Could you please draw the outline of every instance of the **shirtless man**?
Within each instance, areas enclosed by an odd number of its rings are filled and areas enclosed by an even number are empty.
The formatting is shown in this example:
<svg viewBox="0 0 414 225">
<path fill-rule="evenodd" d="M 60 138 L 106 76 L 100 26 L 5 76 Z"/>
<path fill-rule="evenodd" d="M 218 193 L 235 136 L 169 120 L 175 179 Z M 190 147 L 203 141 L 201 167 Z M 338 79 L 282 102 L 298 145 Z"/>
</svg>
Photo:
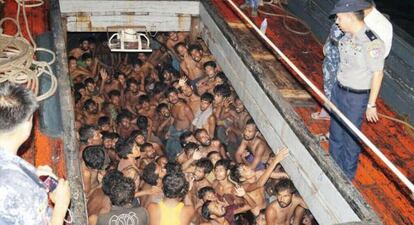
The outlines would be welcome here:
<svg viewBox="0 0 414 225">
<path fill-rule="evenodd" d="M 268 206 L 266 210 L 266 219 L 267 225 L 291 225 L 289 224 L 297 225 L 301 224 L 302 220 L 304 214 L 306 209 L 308 208 L 302 198 L 295 193 L 294 195 L 295 189 L 290 179 L 283 179 L 278 182 L 275 187 L 275 191 L 277 199 Z"/>
<path fill-rule="evenodd" d="M 117 90 L 113 90 L 108 93 L 108 95 L 109 101 L 104 108 L 104 111 L 109 118 L 111 119 L 111 123 L 114 124 L 115 124 L 118 115 L 121 111 L 121 93 Z"/>
<path fill-rule="evenodd" d="M 125 177 L 129 177 L 130 178 L 134 181 L 136 186 L 134 187 L 138 188 L 140 183 L 139 169 L 138 168 L 137 163 L 137 159 L 141 157 L 141 153 L 138 146 L 137 145 L 133 140 L 126 140 L 128 141 L 121 142 L 117 144 L 116 149 L 118 155 L 120 159 L 117 169 L 123 173 Z"/>
<path fill-rule="evenodd" d="M 94 78 L 97 74 L 98 65 L 98 61 L 96 58 L 92 58 L 92 55 L 89 53 L 84 53 L 81 58 L 82 59 L 80 67 L 85 69 L 90 72 L 90 78 Z"/>
<path fill-rule="evenodd" d="M 69 74 L 73 82 L 73 83 L 77 83 L 81 82 L 88 77 L 92 76 L 92 74 L 86 69 L 77 65 L 77 60 L 75 57 L 71 56 L 70 58 L 69 56 L 68 64 Z"/>
<path fill-rule="evenodd" d="M 99 181 L 98 177 L 104 175 L 106 171 L 105 170 L 109 163 L 109 158 L 106 154 L 102 146 L 95 145 L 86 147 L 82 153 L 82 158 L 83 160 L 81 164 L 81 170 L 83 181 L 85 194 L 88 196 L 91 192 L 93 190 L 99 186 Z"/>
<path fill-rule="evenodd" d="M 214 168 L 214 172 L 216 180 L 214 182 L 212 186 L 216 191 L 218 195 L 219 195 L 225 198 L 228 202 L 232 202 L 233 198 L 235 185 L 228 180 L 228 176 L 230 169 L 230 160 L 224 159 L 220 159 L 222 160 L 217 161 Z"/>
<path fill-rule="evenodd" d="M 203 64 L 204 71 L 204 75 L 205 73 L 207 75 L 196 84 L 198 94 L 202 95 L 203 93 L 208 92 L 212 93 L 214 89 L 216 83 L 215 81 L 215 77 L 218 71 L 217 69 L 217 65 L 215 61 L 209 61 Z"/>
<path fill-rule="evenodd" d="M 162 178 L 165 176 L 166 172 L 165 168 L 164 168 L 156 163 L 152 162 L 150 163 L 144 167 L 142 176 L 144 183 L 142 187 L 142 191 L 146 191 L 153 190 L 151 191 L 161 190 L 158 192 L 154 192 L 150 195 L 141 193 L 139 194 L 135 194 L 137 195 L 135 196 L 140 198 L 141 205 L 146 208 L 147 208 L 150 203 L 159 203 L 162 198 L 163 198 L 162 187 Z"/>
<path fill-rule="evenodd" d="M 172 126 L 170 126 L 169 130 L 166 135 L 168 138 L 166 145 L 166 153 L 168 158 L 174 159 L 177 153 L 181 151 L 180 141 L 179 140 L 179 136 L 185 131 L 191 129 L 191 123 L 193 119 L 193 114 L 190 107 L 182 100 L 178 96 L 178 91 L 174 88 L 170 88 L 166 91 L 166 95 L 171 106 L 171 115 L 174 119 Z"/>
<path fill-rule="evenodd" d="M 201 99 L 200 96 L 196 95 L 193 90 L 193 88 L 191 85 L 190 81 L 187 80 L 187 78 L 180 78 L 179 82 L 178 83 L 179 90 L 181 91 L 180 96 L 180 97 L 184 99 L 191 108 L 193 113 L 196 113 L 200 108 Z"/>
<path fill-rule="evenodd" d="M 167 34 L 167 38 L 166 45 L 169 50 L 174 54 L 175 54 L 175 52 L 174 48 L 178 43 L 182 42 L 186 42 L 186 40 L 188 37 L 188 33 L 180 32 L 168 32 Z"/>
<path fill-rule="evenodd" d="M 83 118 L 84 124 L 89 125 L 96 125 L 100 117 L 105 116 L 105 114 L 101 112 L 100 111 L 98 105 L 94 100 L 90 99 L 89 99 L 85 101 L 83 108 L 84 109 L 83 114 Z"/>
<path fill-rule="evenodd" d="M 265 184 L 269 178 L 279 179 L 283 178 L 287 178 L 287 174 L 280 172 L 274 172 L 275 167 L 276 169 L 277 164 L 281 162 L 288 154 L 287 148 L 283 148 L 277 153 L 275 158 L 271 161 L 268 167 L 263 171 L 255 171 L 247 166 L 239 164 L 231 168 L 230 173 L 230 178 L 234 181 L 241 184 L 241 185 L 250 197 L 255 201 L 255 205 L 251 205 L 252 211 L 255 215 L 259 214 L 260 210 L 266 207 L 265 194 L 265 190 L 264 188 Z"/>
<path fill-rule="evenodd" d="M 148 60 L 148 53 L 140 52 L 139 52 L 137 57 L 142 63 L 142 67 L 141 65 L 140 71 L 142 71 L 145 76 L 150 75 L 151 73 L 154 69 L 154 65 L 151 64 Z"/>
<path fill-rule="evenodd" d="M 136 115 L 135 106 L 135 105 L 138 101 L 139 96 L 145 93 L 139 91 L 139 86 L 138 81 L 133 78 L 131 78 L 126 81 L 127 90 L 124 96 L 125 99 L 124 102 L 126 104 L 126 108 L 127 110 L 135 115 Z"/>
<path fill-rule="evenodd" d="M 158 114 L 157 119 L 154 121 L 156 125 L 155 128 L 155 134 L 159 137 L 160 137 L 163 142 L 165 141 L 165 136 L 168 131 L 169 127 L 171 126 L 173 122 L 173 117 L 172 119 L 171 114 L 167 104 L 165 103 L 161 103 L 157 106 L 156 110 Z"/>
<path fill-rule="evenodd" d="M 184 75 L 188 77 L 190 81 L 190 85 L 193 86 L 197 83 L 198 79 L 201 79 L 203 76 L 203 72 L 202 68 L 197 67 L 197 63 L 193 60 L 191 56 L 188 52 L 187 46 L 182 42 L 179 43 L 174 46 L 175 51 L 181 59 L 180 68 L 183 74 Z"/>
<path fill-rule="evenodd" d="M 195 168 L 193 173 L 194 181 L 193 188 L 192 190 L 194 195 L 193 196 L 195 197 L 198 190 L 206 186 L 211 186 L 211 184 L 206 178 L 207 175 L 212 171 L 213 167 L 213 166 L 211 162 L 208 158 L 202 158 L 195 162 Z M 195 203 L 195 201 L 192 202 Z"/>
<path fill-rule="evenodd" d="M 102 136 L 98 128 L 94 126 L 87 125 L 83 125 L 79 130 L 79 134 L 80 148 L 80 156 L 82 156 L 82 151 L 88 146 L 97 145 L 101 145 L 102 143 Z"/>
<path fill-rule="evenodd" d="M 235 137 L 240 138 L 239 143 L 243 137 L 242 133 L 248 120 L 252 118 L 251 117 L 240 99 L 241 98 L 236 97 L 233 104 L 234 108 L 233 112 L 232 110 L 231 112 L 234 119 L 232 125 L 228 128 L 226 132 L 228 135 L 232 134 L 232 136 L 237 136 Z"/>
<path fill-rule="evenodd" d="M 72 49 L 69 53 L 69 57 L 71 57 L 71 56 L 77 59 L 81 59 L 79 58 L 85 53 L 90 53 L 90 48 L 88 39 L 84 38 L 86 39 L 81 39 L 79 43 L 79 47 Z"/>
<path fill-rule="evenodd" d="M 209 136 L 214 136 L 215 132 L 216 124 L 216 118 L 213 112 L 212 103 L 214 99 L 213 95 L 207 92 L 202 95 L 201 96 L 201 100 L 200 107 L 196 112 L 193 119 L 192 124 L 196 130 L 197 129 L 203 128 L 208 132 Z"/>
<path fill-rule="evenodd" d="M 140 169 L 142 169 L 147 165 L 152 162 L 154 162 L 157 156 L 158 156 L 152 144 L 147 142 L 140 146 L 140 150 L 142 154 L 141 160 L 140 163 Z"/>
<path fill-rule="evenodd" d="M 196 139 L 201 145 L 202 146 L 200 150 L 205 154 L 207 155 L 209 153 L 214 151 L 219 152 L 222 158 L 228 158 L 228 155 L 221 143 L 217 140 L 211 140 L 211 138 L 208 133 L 205 129 L 202 128 L 200 129 L 195 130 L 194 135 Z"/>
<path fill-rule="evenodd" d="M 124 140 L 128 138 L 132 132 L 132 131 L 136 130 L 136 127 L 132 124 L 131 123 L 131 117 L 128 112 L 124 112 L 117 115 L 117 132 L 120 136 Z"/>
<path fill-rule="evenodd" d="M 154 120 L 155 110 L 156 107 L 150 104 L 150 97 L 147 95 L 140 95 L 138 99 L 138 103 L 136 107 L 136 111 L 138 115 L 142 115 L 146 117 L 151 120 L 150 124 Z"/>
<path fill-rule="evenodd" d="M 119 92 L 122 88 L 122 84 L 116 79 L 115 79 L 107 73 L 105 69 L 101 69 L 99 72 L 101 77 L 101 84 L 99 89 L 106 99 L 108 100 L 109 98 L 108 94 L 113 90 L 118 90 Z"/>
<path fill-rule="evenodd" d="M 243 139 L 239 147 L 236 152 L 235 158 L 237 163 L 242 163 L 246 165 L 250 168 L 256 170 L 263 170 L 265 167 L 265 163 L 269 158 L 271 151 L 265 140 L 260 136 L 254 121 L 251 118 L 246 124 L 243 134 Z"/>
<path fill-rule="evenodd" d="M 129 138 L 129 139 L 134 140 L 137 145 L 141 148 L 141 146 L 147 142 L 151 144 L 152 144 L 157 156 L 161 156 L 164 155 L 163 150 L 162 152 L 162 147 L 160 144 L 147 140 L 143 131 L 139 130 L 136 130 L 132 132 Z"/>
</svg>

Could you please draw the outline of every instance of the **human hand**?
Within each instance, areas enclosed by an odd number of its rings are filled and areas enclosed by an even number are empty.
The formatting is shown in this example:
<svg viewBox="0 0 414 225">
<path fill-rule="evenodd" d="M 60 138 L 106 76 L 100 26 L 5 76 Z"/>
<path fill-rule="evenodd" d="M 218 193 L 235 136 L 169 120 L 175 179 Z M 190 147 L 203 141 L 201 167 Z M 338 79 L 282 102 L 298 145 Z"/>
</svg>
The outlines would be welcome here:
<svg viewBox="0 0 414 225">
<path fill-rule="evenodd" d="M 37 167 L 37 171 L 36 172 L 38 176 L 38 177 L 43 176 L 49 176 L 57 180 L 58 180 L 58 178 L 53 172 L 52 168 L 50 166 L 46 165 L 42 166 Z"/>
<path fill-rule="evenodd" d="M 374 122 L 374 123 L 378 121 L 378 117 L 377 110 L 374 106 L 374 108 L 370 107 L 372 108 L 367 108 L 366 113 L 366 117 L 369 122 Z"/>
<path fill-rule="evenodd" d="M 178 86 L 181 87 L 185 85 L 188 79 L 188 78 L 184 76 L 180 78 L 178 82 Z"/>
<path fill-rule="evenodd" d="M 108 79 L 108 75 L 107 71 L 103 68 L 101 69 L 100 69 L 99 73 L 100 73 L 102 80 L 105 81 Z"/>
<path fill-rule="evenodd" d="M 276 155 L 274 161 L 275 159 L 276 163 L 279 163 L 280 162 L 288 156 L 289 152 L 288 148 L 286 147 L 282 147 L 284 148 L 280 149 Z"/>
<path fill-rule="evenodd" d="M 235 195 L 239 197 L 243 197 L 246 193 L 245 189 L 242 187 L 238 185 L 236 185 L 235 189 L 234 187 L 235 193 Z"/>
<path fill-rule="evenodd" d="M 200 151 L 196 151 L 192 154 L 192 158 L 195 162 L 196 161 L 202 158 L 203 157 L 203 153 Z"/>
<path fill-rule="evenodd" d="M 70 201 L 71 196 L 70 189 L 68 181 L 61 178 L 59 181 L 57 186 L 55 190 L 51 193 L 50 192 L 51 201 L 55 204 L 55 208 L 64 209 L 66 210 L 68 208 Z"/>
</svg>

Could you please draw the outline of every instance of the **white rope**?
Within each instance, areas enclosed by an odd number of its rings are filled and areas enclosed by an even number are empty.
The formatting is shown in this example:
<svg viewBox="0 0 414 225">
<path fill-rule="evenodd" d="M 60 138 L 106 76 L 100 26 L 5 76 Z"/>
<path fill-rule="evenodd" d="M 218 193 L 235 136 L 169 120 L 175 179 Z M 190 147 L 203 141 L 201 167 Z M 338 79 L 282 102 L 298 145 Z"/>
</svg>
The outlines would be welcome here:
<svg viewBox="0 0 414 225">
<path fill-rule="evenodd" d="M 57 80 L 50 66 L 56 61 L 55 53 L 48 49 L 44 48 L 38 48 L 31 34 L 29 27 L 25 8 L 29 8 L 38 7 L 44 4 L 44 0 L 15 0 L 18 5 L 16 19 L 7 17 L 0 20 L 0 27 L 5 21 L 10 20 L 16 25 L 17 31 L 15 35 L 11 36 L 0 33 L 0 83 L 7 81 L 22 85 L 25 84 L 27 88 L 33 91 L 37 95 L 37 100 L 41 101 L 46 99 L 53 95 L 57 89 Z M 39 80 L 41 75 L 48 75 L 50 78 L 50 89 L 39 96 Z M 22 34 L 19 20 L 21 7 L 22 7 L 24 21 L 31 45 L 26 39 L 24 39 Z M 48 62 L 34 60 L 34 56 L 35 52 L 45 52 L 51 54 L 51 60 Z"/>
<path fill-rule="evenodd" d="M 326 106 L 332 110 L 348 127 L 350 129 L 370 148 L 387 166 L 402 182 L 413 194 L 414 192 L 414 185 L 376 146 L 347 118 L 343 114 L 308 78 L 304 75 L 284 53 L 265 35 L 261 32 L 259 28 L 244 14 L 232 0 L 226 0 L 239 15 L 251 26 L 264 41 L 287 63 L 299 76 L 318 96 L 322 99 Z"/>
</svg>

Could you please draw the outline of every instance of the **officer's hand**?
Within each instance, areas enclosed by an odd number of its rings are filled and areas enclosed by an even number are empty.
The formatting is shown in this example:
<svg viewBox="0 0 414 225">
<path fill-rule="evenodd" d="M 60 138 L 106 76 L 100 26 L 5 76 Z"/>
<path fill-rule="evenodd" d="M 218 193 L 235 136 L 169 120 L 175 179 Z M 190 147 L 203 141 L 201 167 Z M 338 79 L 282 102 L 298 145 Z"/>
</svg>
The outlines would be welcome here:
<svg viewBox="0 0 414 225">
<path fill-rule="evenodd" d="M 376 108 L 367 108 L 366 113 L 366 117 L 369 122 L 376 122 L 378 121 L 378 117 L 377 110 Z"/>
<path fill-rule="evenodd" d="M 66 181 L 63 179 L 59 179 L 59 182 L 56 188 L 51 194 L 51 196 L 50 196 L 53 203 L 55 203 L 55 207 L 59 207 L 62 209 L 67 209 L 69 205 L 71 196 L 69 184 L 67 180 Z"/>
</svg>

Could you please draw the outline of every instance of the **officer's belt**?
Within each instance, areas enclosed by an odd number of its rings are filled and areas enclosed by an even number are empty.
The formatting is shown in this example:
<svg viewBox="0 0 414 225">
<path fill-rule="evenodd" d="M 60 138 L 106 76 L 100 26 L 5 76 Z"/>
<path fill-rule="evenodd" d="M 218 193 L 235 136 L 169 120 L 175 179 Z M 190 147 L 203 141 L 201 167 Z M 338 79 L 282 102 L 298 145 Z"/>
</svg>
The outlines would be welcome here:
<svg viewBox="0 0 414 225">
<path fill-rule="evenodd" d="M 358 94 L 366 94 L 370 93 L 370 89 L 354 89 L 343 85 L 339 82 L 337 82 L 338 87 L 348 92 Z"/>
</svg>

